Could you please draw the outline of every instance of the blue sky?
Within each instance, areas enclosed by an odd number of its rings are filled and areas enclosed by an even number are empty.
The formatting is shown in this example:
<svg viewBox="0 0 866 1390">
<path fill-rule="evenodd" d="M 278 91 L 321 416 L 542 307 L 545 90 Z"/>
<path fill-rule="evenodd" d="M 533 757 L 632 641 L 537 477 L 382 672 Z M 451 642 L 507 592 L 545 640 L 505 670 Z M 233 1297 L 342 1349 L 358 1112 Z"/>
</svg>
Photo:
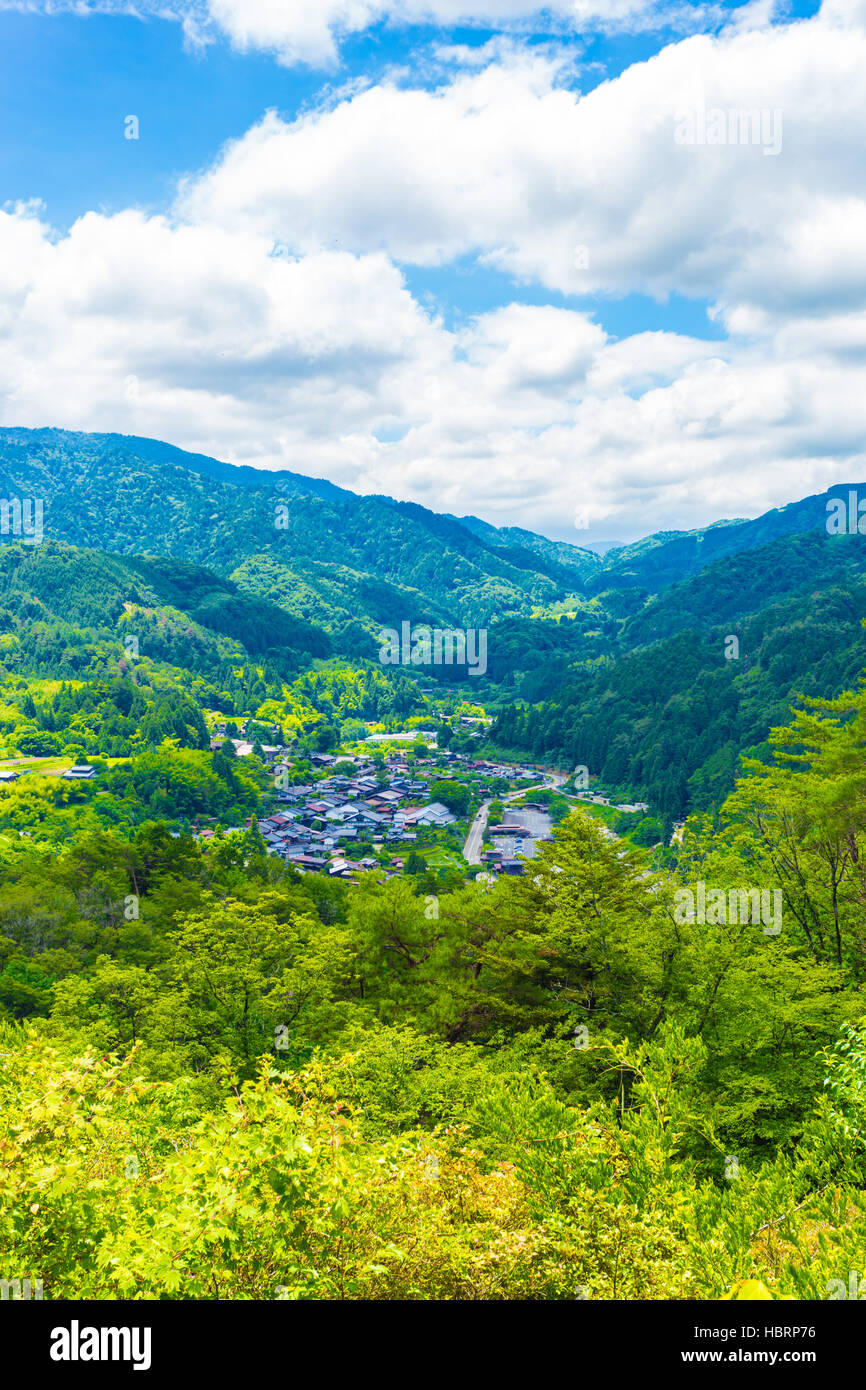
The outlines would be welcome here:
<svg viewBox="0 0 866 1390">
<path fill-rule="evenodd" d="M 805 357 L 816 379 L 852 332 L 836 323 L 839 344 L 825 340 L 832 307 L 851 287 L 834 261 L 842 212 L 858 199 L 847 129 L 823 151 L 809 111 L 799 49 L 813 51 L 816 111 L 835 99 L 846 34 L 853 58 L 863 37 L 861 0 L 700 6 L 613 0 L 628 12 L 614 25 L 591 0 L 576 22 L 566 0 L 541 16 L 521 1 L 363 0 L 369 23 L 350 29 L 348 0 L 327 0 L 331 32 L 276 32 L 270 17 L 249 28 L 259 0 L 179 0 L 172 18 L 138 18 L 110 0 L 89 15 L 33 0 L 0 0 L 0 193 L 13 255 L 34 283 L 12 286 L 8 353 L 33 348 L 32 306 L 60 299 L 82 379 L 65 404 L 47 355 L 6 380 L 3 422 L 150 432 L 242 462 L 320 472 L 360 491 L 400 491 L 426 504 L 577 537 L 563 514 L 588 502 L 591 536 L 645 534 L 645 519 L 689 526 L 798 496 L 797 475 L 820 481 L 859 427 L 797 421 L 788 400 L 804 354 L 789 345 L 807 330 L 792 241 L 816 235 L 784 221 L 817 167 L 827 172 L 814 204 L 826 210 L 827 262 L 807 268 L 822 344 Z M 671 163 L 673 106 L 694 103 L 695 81 L 721 105 L 785 109 L 787 163 L 762 164 L 760 149 Z M 200 310 L 166 299 L 162 326 L 118 282 L 124 236 L 144 284 L 182 276 L 194 238 L 222 291 L 233 245 L 248 274 L 230 293 L 248 308 L 242 352 L 213 325 L 198 335 Z M 591 272 L 575 276 L 563 239 L 588 227 Z M 528 117 L 510 170 L 509 82 Z M 417 173 L 394 143 L 402 120 L 417 120 Z M 549 153 L 564 128 L 573 123 L 581 168 Z M 744 384 L 762 378 L 757 394 L 776 403 L 763 421 Z M 113 268 L 110 288 L 89 283 L 98 258 Z M 181 369 L 166 346 L 172 335 L 190 342 Z M 538 495 L 524 489 L 544 441 Z M 284 324 L 303 302 L 316 327 Z M 429 12 L 472 20 L 458 25 L 423 23 Z M 717 474 L 735 455 L 742 459 L 726 488 Z M 140 139 L 124 139 L 125 117 L 139 119 Z M 237 385 L 227 383 L 226 361 L 238 351 Z M 293 398 L 313 378 L 321 399 Z M 657 127 L 665 122 L 665 142 L 657 168 Z M 647 429 L 666 433 L 648 451 Z"/>
<path fill-rule="evenodd" d="M 287 68 L 268 53 L 237 51 L 223 41 L 196 48 L 185 42 L 176 21 L 130 15 L 24 13 L 0 12 L 0 122 L 7 136 L 0 146 L 0 195 L 5 202 L 41 198 L 54 226 L 65 229 L 90 208 L 115 212 L 132 205 L 156 212 L 170 208 L 179 176 L 206 166 L 226 140 L 242 136 L 270 107 L 291 120 L 335 86 L 356 78 L 374 83 L 392 68 L 405 66 L 417 84 L 433 88 L 437 79 L 424 72 L 423 54 L 435 43 L 483 45 L 497 34 L 490 28 L 379 25 L 342 43 L 340 69 L 329 73 L 304 65 Z M 660 303 L 642 296 L 580 298 L 614 336 L 655 327 L 715 338 L 721 331 L 706 319 L 706 300 L 675 295 Z M 452 322 L 511 300 L 514 281 L 480 267 L 470 258 L 432 273 L 410 272 L 409 283 L 419 296 L 427 296 Z M 676 36 L 673 29 L 647 34 L 578 34 L 565 38 L 581 61 L 580 90 L 586 91 L 647 58 Z M 562 303 L 574 298 L 521 287 L 523 302 Z M 143 134 L 139 142 L 120 140 L 125 115 L 137 113 Z M 806 16 L 818 10 L 817 0 L 792 0 L 785 13 Z M 561 31 L 542 24 L 526 38 L 530 44 L 544 44 Z M 725 0 L 724 9 L 737 9 L 742 0 Z"/>
</svg>

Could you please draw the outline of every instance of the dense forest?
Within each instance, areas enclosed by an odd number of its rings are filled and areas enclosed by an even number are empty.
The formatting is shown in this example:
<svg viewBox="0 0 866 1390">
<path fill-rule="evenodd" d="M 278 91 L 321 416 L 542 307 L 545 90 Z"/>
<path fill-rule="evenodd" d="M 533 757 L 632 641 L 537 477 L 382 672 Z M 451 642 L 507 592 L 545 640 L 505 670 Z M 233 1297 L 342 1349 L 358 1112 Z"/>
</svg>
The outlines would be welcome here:
<svg viewBox="0 0 866 1390">
<path fill-rule="evenodd" d="M 7 1278 L 40 1278 L 46 1298 L 612 1300 L 838 1297 L 866 1247 L 866 631 L 866 566 L 857 537 L 826 535 L 817 498 L 756 521 L 652 538 L 601 559 L 564 543 L 353 495 L 288 473 L 269 482 L 144 440 L 3 431 L 6 481 L 45 485 L 50 526 L 43 544 L 6 544 L 0 552 L 0 1232 Z M 651 808 L 578 806 L 561 774 L 536 795 L 556 828 L 521 874 L 494 879 L 453 855 L 433 867 L 416 847 L 399 862 L 386 845 L 350 880 L 302 869 L 267 850 L 258 819 L 274 810 L 273 744 L 294 786 L 325 777 L 316 760 L 346 771 L 372 728 L 401 736 L 409 769 L 428 752 L 421 730 L 439 737 L 423 794 L 474 816 L 474 789 L 442 773 L 444 757 L 511 756 L 555 769 L 585 767 L 592 785 Z M 470 684 L 460 671 L 383 667 L 374 654 L 377 624 L 489 621 L 489 673 Z M 498 769 L 486 794 L 497 821 L 505 818 L 509 779 Z M 272 526 L 281 498 L 291 499 L 287 531 Z M 92 780 L 65 777 L 71 763 L 89 762 Z M 382 789 L 384 757 L 376 753 L 371 787 Z"/>
<path fill-rule="evenodd" d="M 766 1296 L 820 1298 L 859 1261 L 866 1235 L 866 1072 L 864 844 L 866 693 L 813 703 L 772 734 L 772 761 L 751 763 L 715 819 L 695 818 L 663 862 L 609 840 L 581 810 L 565 818 L 528 877 L 419 897 L 410 881 L 366 875 L 356 887 L 301 874 L 262 855 L 255 828 L 203 844 L 168 834 L 159 817 L 116 829 L 94 826 L 85 806 L 44 809 L 65 819 L 62 850 L 48 856 L 25 840 L 5 862 L 0 899 L 0 1105 L 3 1109 L 2 1244 L 17 1270 L 39 1272 L 48 1297 L 723 1299 L 756 1280 Z M 698 882 L 722 899 L 749 884 L 781 897 L 779 927 L 723 909 L 700 919 L 680 906 Z"/>
<path fill-rule="evenodd" d="M 498 663 L 511 650 L 527 674 L 504 679 L 495 739 L 504 746 L 553 761 L 585 766 L 606 785 L 644 796 L 667 820 L 720 805 L 732 788 L 741 751 L 766 752 L 769 733 L 801 695 L 835 695 L 855 684 L 866 661 L 864 553 L 857 537 L 832 538 L 818 531 L 776 541 L 744 555 L 727 557 L 608 624 L 608 633 L 585 630 L 593 621 L 592 609 L 558 621 L 556 627 L 568 634 L 557 649 L 545 633 L 533 644 L 531 622 L 505 623 L 506 648 L 491 642 L 493 675 L 502 675 Z"/>
</svg>

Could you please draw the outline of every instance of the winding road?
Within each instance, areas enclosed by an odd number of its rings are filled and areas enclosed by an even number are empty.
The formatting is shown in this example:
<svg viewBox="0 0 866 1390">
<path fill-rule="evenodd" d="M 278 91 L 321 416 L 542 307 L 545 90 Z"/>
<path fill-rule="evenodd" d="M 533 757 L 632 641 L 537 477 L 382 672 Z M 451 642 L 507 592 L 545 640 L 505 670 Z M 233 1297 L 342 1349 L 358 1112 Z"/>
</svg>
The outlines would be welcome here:
<svg viewBox="0 0 866 1390">
<path fill-rule="evenodd" d="M 493 798 L 482 804 L 473 821 L 463 847 L 463 857 L 469 865 L 476 865 L 481 863 L 481 848 L 487 823 L 489 809 Z M 523 798 L 538 790 L 554 790 L 562 786 L 567 779 L 567 774 L 551 771 L 544 774 L 549 780 L 542 784 L 524 789 L 495 799 L 500 800 L 503 804 Z"/>
</svg>

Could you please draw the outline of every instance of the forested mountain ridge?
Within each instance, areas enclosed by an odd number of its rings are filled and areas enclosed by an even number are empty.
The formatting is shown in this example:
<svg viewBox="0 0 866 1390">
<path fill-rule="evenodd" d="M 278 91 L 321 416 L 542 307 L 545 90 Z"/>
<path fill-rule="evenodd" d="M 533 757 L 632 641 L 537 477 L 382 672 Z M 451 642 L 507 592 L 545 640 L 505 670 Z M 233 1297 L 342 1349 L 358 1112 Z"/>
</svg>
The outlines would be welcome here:
<svg viewBox="0 0 866 1390">
<path fill-rule="evenodd" d="M 725 557 L 758 548 L 783 537 L 826 529 L 828 500 L 839 498 L 847 500 L 850 492 L 866 495 L 866 484 L 838 483 L 819 494 L 815 494 L 772 510 L 752 520 L 720 521 L 706 528 L 685 532 L 660 533 L 606 553 L 600 570 L 589 586 L 597 591 L 612 586 L 639 586 L 655 593 L 671 584 L 696 574 Z"/>
<path fill-rule="evenodd" d="M 556 600 L 567 577 L 596 568 L 596 557 L 575 548 L 571 563 L 511 544 L 489 545 L 456 522 L 416 505 L 357 495 L 296 475 L 239 470 L 159 443 L 111 436 L 5 429 L 0 430 L 0 484 L 5 494 L 46 499 L 45 534 L 53 539 L 122 554 L 146 553 L 173 556 L 249 581 L 249 569 L 265 568 L 268 586 L 297 617 L 315 617 L 327 609 L 333 633 L 366 618 L 368 630 L 388 619 L 481 625 L 506 612 L 530 612 L 531 606 Z M 369 597 L 371 607 L 358 606 Z"/>
<path fill-rule="evenodd" d="M 0 548 L 0 625 L 7 634 L 6 651 L 17 643 L 23 652 L 42 650 L 44 664 L 60 661 L 59 676 L 77 675 L 66 629 L 90 629 L 115 636 L 123 659 L 122 639 L 134 636 L 142 657 L 174 661 L 195 671 L 208 652 L 225 660 L 238 654 L 270 661 L 288 675 L 306 666 L 312 658 L 328 658 L 333 648 L 328 634 L 263 599 L 248 596 L 233 583 L 197 566 L 164 558 L 137 556 L 123 557 L 46 541 L 39 546 L 7 545 Z"/>
<path fill-rule="evenodd" d="M 711 804 L 728 793 L 741 750 L 760 746 L 800 693 L 835 694 L 852 683 L 862 662 L 863 537 L 827 534 L 827 498 L 849 493 L 847 483 L 747 521 L 726 521 L 689 533 L 661 533 L 599 556 L 516 527 L 496 528 L 476 518 L 439 515 L 415 504 L 364 496 L 294 473 L 258 473 L 137 437 L 0 429 L 0 484 L 8 495 L 45 496 L 45 556 L 25 564 L 31 600 L 47 599 L 51 617 L 85 625 L 105 608 L 101 598 L 108 570 L 97 563 L 96 550 L 113 553 L 130 601 L 141 611 L 168 606 L 199 627 L 192 665 L 215 635 L 239 641 L 247 657 L 282 662 L 287 672 L 333 651 L 354 660 L 377 661 L 380 629 L 410 623 L 488 628 L 487 700 L 500 715 L 495 731 L 499 744 L 553 763 L 587 764 L 604 781 L 647 799 L 668 818 Z M 172 623 L 152 625 L 154 650 L 169 659 L 180 650 L 164 643 Z M 49 544 L 59 540 L 86 548 L 74 562 Z M 727 661 L 723 645 L 730 635 L 741 645 L 736 659 Z M 450 680 L 461 674 L 444 667 L 424 674 Z M 83 588 L 98 594 L 87 617 Z M 116 569 L 110 603 L 121 603 Z M 149 589 L 147 602 L 136 596 L 136 583 Z"/>
<path fill-rule="evenodd" d="M 848 483 L 777 509 L 751 521 L 723 521 L 696 531 L 660 533 L 608 552 L 605 556 L 516 527 L 497 528 L 474 517 L 455 518 L 385 497 L 359 496 L 326 481 L 287 471 L 269 472 L 234 466 L 141 437 L 0 428 L 0 487 L 4 494 L 44 498 L 46 505 L 45 535 L 58 541 L 125 554 L 160 554 L 208 567 L 337 635 L 347 629 L 347 650 L 362 645 L 362 632 L 403 619 L 479 626 L 545 609 L 574 593 L 605 597 L 605 609 L 616 614 L 615 591 L 636 591 L 637 604 L 731 556 L 825 525 L 827 497 L 848 494 Z"/>
<path fill-rule="evenodd" d="M 586 766 L 606 784 L 644 797 L 668 819 L 720 803 L 732 788 L 740 752 L 764 744 L 772 727 L 784 723 L 800 695 L 836 694 L 855 685 L 866 662 L 866 545 L 862 536 L 831 536 L 813 529 L 810 533 L 782 538 L 748 553 L 723 557 L 704 571 L 649 599 L 644 595 L 616 632 L 600 638 L 583 635 L 577 624 L 562 619 L 563 640 L 540 672 L 528 660 L 525 675 L 508 687 L 493 734 L 502 745 L 555 761 Z"/>
</svg>

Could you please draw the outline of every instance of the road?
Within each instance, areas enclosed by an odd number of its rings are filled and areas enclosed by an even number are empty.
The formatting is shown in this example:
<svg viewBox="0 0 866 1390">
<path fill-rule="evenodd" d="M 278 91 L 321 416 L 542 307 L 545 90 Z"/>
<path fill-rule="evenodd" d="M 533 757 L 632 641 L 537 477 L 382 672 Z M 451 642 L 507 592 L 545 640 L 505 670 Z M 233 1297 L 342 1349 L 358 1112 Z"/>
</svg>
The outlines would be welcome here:
<svg viewBox="0 0 866 1390">
<path fill-rule="evenodd" d="M 488 818 L 489 807 L 492 803 L 492 799 L 483 803 L 472 823 L 463 847 L 463 856 L 468 864 L 476 865 L 481 863 L 481 849 Z M 546 774 L 548 780 L 541 784 L 498 798 L 503 804 L 523 798 L 538 790 L 553 790 L 563 785 L 567 778 L 565 774 L 554 772 Z"/>
<path fill-rule="evenodd" d="M 473 821 L 463 847 L 463 856 L 468 864 L 476 865 L 481 863 L 480 854 L 484 831 L 487 823 L 490 800 L 482 804 Z"/>
</svg>

